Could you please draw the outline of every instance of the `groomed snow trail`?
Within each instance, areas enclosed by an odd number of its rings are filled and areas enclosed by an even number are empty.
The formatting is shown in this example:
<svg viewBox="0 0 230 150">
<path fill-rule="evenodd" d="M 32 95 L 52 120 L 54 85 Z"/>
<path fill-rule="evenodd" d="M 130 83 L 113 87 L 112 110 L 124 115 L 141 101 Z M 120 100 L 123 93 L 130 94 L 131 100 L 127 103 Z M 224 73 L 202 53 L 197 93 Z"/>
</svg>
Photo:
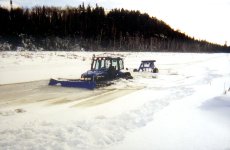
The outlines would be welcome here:
<svg viewBox="0 0 230 150">
<path fill-rule="evenodd" d="M 92 91 L 78 90 L 70 88 L 66 89 L 59 87 L 47 87 L 44 80 L 37 82 L 27 89 L 23 84 L 18 84 L 14 86 L 8 85 L 0 87 L 6 91 L 0 93 L 5 99 L 1 99 L 0 110 L 0 117 L 1 125 L 0 132 L 1 136 L 0 141 L 0 149 L 80 149 L 84 150 L 99 149 L 125 149 L 130 146 L 129 140 L 132 135 L 136 135 L 136 143 L 132 143 L 136 149 L 147 148 L 143 145 L 148 141 L 138 140 L 145 131 L 138 134 L 136 132 L 148 129 L 150 125 L 159 124 L 161 113 L 168 108 L 199 107 L 207 100 L 223 94 L 228 88 L 230 82 L 229 71 L 225 69 L 230 67 L 229 59 L 229 55 L 225 54 L 200 54 L 146 53 L 124 53 L 123 55 L 128 63 L 129 68 L 133 68 L 138 67 L 141 59 L 151 59 L 152 57 L 157 60 L 160 73 L 157 75 L 149 73 L 133 73 L 134 80 L 119 80 L 112 86 L 104 89 Z M 153 137 L 157 142 L 157 136 L 153 135 L 151 127 L 146 137 L 150 138 Z M 160 142 L 154 144 L 160 149 L 165 147 Z M 10 93 L 10 90 L 15 88 L 16 92 Z M 169 124 L 178 119 L 172 118 L 172 122 L 168 121 Z M 225 140 L 230 140 L 230 136 L 226 136 Z M 178 102 L 180 107 L 174 107 Z M 156 129 L 165 130 L 160 128 L 157 125 Z M 225 144 L 225 148 L 229 148 L 230 146 Z M 154 149 L 154 145 L 151 145 L 150 149 Z M 228 127 L 225 131 L 230 131 Z"/>
</svg>

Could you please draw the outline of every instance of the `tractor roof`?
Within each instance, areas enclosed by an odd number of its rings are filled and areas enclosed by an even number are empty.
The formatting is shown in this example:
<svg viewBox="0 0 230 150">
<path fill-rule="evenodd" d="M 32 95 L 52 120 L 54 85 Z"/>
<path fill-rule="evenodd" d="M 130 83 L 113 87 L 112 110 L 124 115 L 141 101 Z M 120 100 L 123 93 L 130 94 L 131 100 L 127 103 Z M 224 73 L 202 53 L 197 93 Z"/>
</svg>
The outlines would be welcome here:
<svg viewBox="0 0 230 150">
<path fill-rule="evenodd" d="M 142 60 L 141 62 L 149 63 L 152 62 L 156 62 L 156 60 Z"/>
<path fill-rule="evenodd" d="M 103 57 L 95 57 L 92 59 L 96 60 L 100 59 L 98 60 L 102 59 L 100 60 L 105 59 L 111 60 L 114 59 L 123 59 L 119 57 L 107 57 L 101 56 Z"/>
</svg>

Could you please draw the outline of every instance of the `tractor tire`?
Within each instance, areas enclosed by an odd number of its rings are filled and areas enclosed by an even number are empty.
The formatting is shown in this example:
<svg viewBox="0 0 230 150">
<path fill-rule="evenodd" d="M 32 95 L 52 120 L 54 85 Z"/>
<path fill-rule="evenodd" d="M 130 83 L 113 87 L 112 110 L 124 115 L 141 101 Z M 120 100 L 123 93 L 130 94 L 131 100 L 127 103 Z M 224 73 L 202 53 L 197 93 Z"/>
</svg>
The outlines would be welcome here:
<svg viewBox="0 0 230 150">
<path fill-rule="evenodd" d="M 155 68 L 151 71 L 154 73 L 158 73 L 159 72 L 158 68 Z"/>
<path fill-rule="evenodd" d="M 122 78 L 129 80 L 127 79 L 133 79 L 133 78 L 130 73 L 131 72 L 126 72 L 122 75 Z"/>
<path fill-rule="evenodd" d="M 133 72 L 138 72 L 138 70 L 137 69 L 133 69 Z"/>
</svg>

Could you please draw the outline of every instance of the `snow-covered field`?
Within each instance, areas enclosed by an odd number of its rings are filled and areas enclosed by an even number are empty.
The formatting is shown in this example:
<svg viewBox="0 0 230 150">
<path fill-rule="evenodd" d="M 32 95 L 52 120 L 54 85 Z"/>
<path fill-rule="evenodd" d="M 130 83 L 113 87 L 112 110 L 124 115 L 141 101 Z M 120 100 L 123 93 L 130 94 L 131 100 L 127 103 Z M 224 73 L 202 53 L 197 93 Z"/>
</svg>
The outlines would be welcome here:
<svg viewBox="0 0 230 150">
<path fill-rule="evenodd" d="M 230 54 L 206 54 L 184 53 L 153 53 L 109 52 L 110 53 L 99 52 L 0 52 L 0 149 L 56 149 L 99 150 L 103 149 L 110 150 L 190 150 L 230 150 Z M 73 88 L 51 87 L 47 85 L 49 78 L 55 78 L 59 77 L 68 78 L 79 78 L 81 74 L 90 68 L 91 58 L 93 54 L 100 55 L 118 55 L 124 58 L 125 62 L 125 67 L 127 67 L 135 79 L 129 80 L 117 80 L 114 85 L 104 88 L 91 91 Z M 141 60 L 147 60 L 150 59 L 157 59 L 156 65 L 159 70 L 159 74 L 154 74 L 146 72 L 138 73 L 133 73 L 132 70 L 138 67 Z"/>
</svg>

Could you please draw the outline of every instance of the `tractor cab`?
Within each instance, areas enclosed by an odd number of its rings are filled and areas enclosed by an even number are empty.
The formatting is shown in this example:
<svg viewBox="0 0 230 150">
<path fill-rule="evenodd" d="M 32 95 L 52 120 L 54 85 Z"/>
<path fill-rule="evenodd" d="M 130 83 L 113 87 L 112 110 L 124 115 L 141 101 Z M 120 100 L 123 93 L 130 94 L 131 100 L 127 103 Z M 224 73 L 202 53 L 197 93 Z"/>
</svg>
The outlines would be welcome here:
<svg viewBox="0 0 230 150">
<path fill-rule="evenodd" d="M 124 69 L 124 63 L 122 58 L 118 57 L 93 57 L 91 65 L 91 70 L 88 71 L 82 74 L 81 77 L 85 79 L 99 81 L 112 80 L 116 78 L 132 78 L 131 74 L 128 72 L 123 72 L 120 70 Z"/>
<path fill-rule="evenodd" d="M 91 68 L 91 70 L 101 70 L 106 69 L 104 70 L 112 69 L 112 68 L 117 71 L 124 69 L 124 66 L 123 59 L 122 59 L 119 57 L 114 58 L 110 57 L 94 57 L 92 61 Z"/>
</svg>

